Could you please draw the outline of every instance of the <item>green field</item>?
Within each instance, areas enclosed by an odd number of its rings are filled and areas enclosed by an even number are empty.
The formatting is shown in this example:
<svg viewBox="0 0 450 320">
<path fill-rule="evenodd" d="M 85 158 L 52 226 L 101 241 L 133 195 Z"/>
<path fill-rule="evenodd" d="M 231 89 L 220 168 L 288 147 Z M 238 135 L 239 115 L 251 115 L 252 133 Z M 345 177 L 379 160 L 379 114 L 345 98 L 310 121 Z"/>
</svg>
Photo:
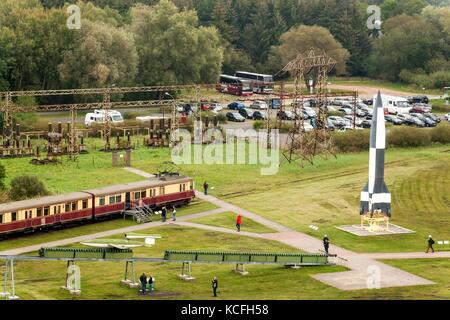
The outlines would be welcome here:
<svg viewBox="0 0 450 320">
<path fill-rule="evenodd" d="M 236 229 L 235 225 L 236 223 L 236 213 L 227 212 L 211 216 L 193 219 L 188 221 L 190 222 L 213 226 L 218 227 L 232 229 Z M 242 221 L 241 230 L 242 231 L 257 233 L 271 233 L 275 232 L 275 231 L 260 224 L 246 217 L 244 217 Z"/>
<path fill-rule="evenodd" d="M 192 274 L 196 279 L 191 282 L 185 282 L 176 278 L 181 270 L 181 265 L 174 263 L 136 263 L 136 272 L 138 276 L 143 272 L 151 275 L 156 279 L 154 296 L 143 297 L 138 295 L 138 289 L 130 289 L 119 284 L 124 272 L 124 263 L 108 262 L 83 262 L 78 264 L 81 270 L 81 296 L 75 298 L 60 288 L 64 283 L 66 266 L 64 262 L 33 262 L 15 261 L 16 292 L 23 299 L 196 299 L 213 299 L 210 284 L 212 277 L 217 276 L 219 280 L 219 299 L 245 300 L 258 299 L 427 299 L 450 299 L 448 280 L 450 267 L 448 259 L 436 260 L 387 261 L 388 263 L 419 275 L 436 282 L 435 285 L 428 286 L 374 290 L 341 291 L 313 279 L 311 275 L 321 273 L 345 271 L 343 267 L 306 267 L 298 270 L 286 269 L 282 266 L 247 266 L 246 270 L 250 272 L 248 276 L 243 277 L 230 272 L 235 265 L 193 264 Z M 143 233 L 160 234 L 164 237 L 157 241 L 155 247 L 135 249 L 135 256 L 161 258 L 165 249 L 193 249 L 235 251 L 297 252 L 295 249 L 272 241 L 173 226 L 149 229 Z M 0 264 L 0 274 L 4 267 Z"/>
<path fill-rule="evenodd" d="M 354 224 L 359 222 L 359 194 L 367 179 L 368 153 L 340 154 L 337 159 L 333 158 L 326 160 L 318 158 L 314 165 L 307 165 L 302 169 L 299 164 L 282 164 L 278 174 L 273 176 L 261 176 L 259 165 L 184 165 L 180 166 L 183 173 L 195 177 L 198 190 L 206 180 L 211 187 L 211 194 L 263 216 L 299 231 L 305 232 L 320 238 L 326 233 L 331 237 L 332 243 L 360 252 L 382 252 L 423 251 L 426 244 L 426 238 L 430 233 L 437 239 L 449 239 L 448 227 L 450 219 L 449 201 L 450 189 L 450 158 L 449 145 L 431 147 L 395 149 L 388 149 L 386 155 L 386 182 L 392 194 L 393 202 L 393 214 L 392 223 L 414 230 L 416 233 L 408 235 L 366 238 L 362 239 L 338 230 L 334 227 L 345 224 Z M 50 169 L 46 167 L 36 167 L 28 164 L 26 159 L 12 159 L 0 161 L 6 168 L 8 179 L 23 173 L 34 174 L 44 181 L 49 190 L 55 192 L 66 192 L 143 179 L 120 168 L 111 168 L 110 155 L 98 151 L 94 151 L 87 155 L 80 156 L 79 165 L 66 161 Z M 170 160 L 170 151 L 166 149 L 147 149 L 141 148 L 133 151 L 132 161 L 133 167 L 152 173 L 156 172 L 162 161 Z M 311 224 L 317 225 L 320 230 L 314 231 L 307 227 Z"/>
<path fill-rule="evenodd" d="M 113 220 L 105 221 L 94 223 L 87 223 L 81 226 L 76 226 L 69 228 L 51 230 L 16 236 L 10 236 L 10 238 L 6 240 L 0 240 L 0 251 L 29 246 L 40 243 L 44 243 L 64 239 L 111 230 L 132 226 L 137 224 L 130 219 L 125 219 L 118 218 Z M 198 200 L 194 200 L 189 206 L 177 209 L 177 217 L 206 211 L 216 209 L 217 207 L 210 203 Z M 172 217 L 169 213 L 168 218 Z"/>
</svg>

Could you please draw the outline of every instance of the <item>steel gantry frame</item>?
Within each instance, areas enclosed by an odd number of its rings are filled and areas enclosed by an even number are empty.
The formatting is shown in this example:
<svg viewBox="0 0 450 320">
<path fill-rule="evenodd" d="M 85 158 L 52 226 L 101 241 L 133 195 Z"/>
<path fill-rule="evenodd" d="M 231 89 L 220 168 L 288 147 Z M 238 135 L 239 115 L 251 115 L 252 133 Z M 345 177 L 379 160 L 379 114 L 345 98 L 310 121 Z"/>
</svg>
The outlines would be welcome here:
<svg viewBox="0 0 450 320">
<path fill-rule="evenodd" d="M 303 167 L 305 161 L 313 164 L 314 158 L 318 155 L 322 155 L 326 157 L 331 154 L 334 155 L 333 141 L 327 125 L 327 119 L 328 113 L 326 109 L 328 100 L 327 95 L 328 74 L 335 66 L 337 61 L 330 57 L 324 52 L 317 54 L 313 48 L 304 53 L 300 54 L 283 68 L 283 72 L 290 73 L 294 78 L 294 92 L 293 113 L 295 118 L 293 127 L 289 132 L 287 144 L 288 148 L 283 154 L 287 161 L 290 163 L 300 160 Z M 304 101 L 305 103 L 304 83 L 317 102 L 317 116 L 313 134 L 305 132 L 304 119 Z M 314 94 L 312 89 L 316 89 Z"/>
<path fill-rule="evenodd" d="M 216 84 L 194 84 L 190 85 L 176 85 L 156 86 L 134 87 L 118 87 L 96 88 L 74 89 L 38 90 L 0 92 L 0 101 L 4 101 L 0 106 L 0 112 L 4 112 L 4 123 L 2 135 L 5 146 L 13 148 L 14 142 L 13 113 L 19 113 L 53 111 L 70 111 L 70 119 L 69 142 L 68 151 L 70 159 L 76 161 L 79 153 L 76 124 L 77 118 L 77 111 L 84 110 L 103 109 L 105 113 L 105 119 L 103 127 L 103 138 L 105 142 L 104 150 L 107 151 L 111 150 L 111 120 L 109 117 L 109 111 L 113 108 L 126 108 L 133 107 L 140 108 L 151 107 L 172 106 L 172 123 L 169 130 L 173 130 L 178 127 L 176 117 L 177 115 L 176 104 L 182 101 L 174 100 L 169 101 L 165 100 L 129 101 L 111 101 L 111 95 L 115 94 L 136 93 L 148 93 L 185 90 L 195 90 L 197 98 L 201 88 L 216 88 Z M 14 104 L 12 100 L 15 97 L 63 96 L 69 95 L 103 95 L 103 102 L 98 102 L 67 104 L 45 105 L 38 105 L 30 107 L 26 107 Z"/>
</svg>

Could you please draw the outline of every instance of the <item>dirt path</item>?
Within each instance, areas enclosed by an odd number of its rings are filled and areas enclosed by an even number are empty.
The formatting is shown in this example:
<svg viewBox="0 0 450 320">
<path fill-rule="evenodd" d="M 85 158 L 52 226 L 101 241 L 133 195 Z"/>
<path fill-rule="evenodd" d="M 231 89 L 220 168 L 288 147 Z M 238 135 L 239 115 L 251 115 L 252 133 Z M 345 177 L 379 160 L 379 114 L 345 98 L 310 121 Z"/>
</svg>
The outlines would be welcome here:
<svg viewBox="0 0 450 320">
<path fill-rule="evenodd" d="M 409 96 L 420 95 L 424 93 L 418 92 L 407 92 L 384 88 L 380 88 L 362 85 L 348 85 L 350 84 L 335 85 L 331 84 L 329 88 L 336 90 L 357 91 L 361 97 L 366 98 L 371 98 L 378 93 L 380 89 L 382 94 L 396 96 L 405 97 Z M 431 99 L 437 99 L 441 97 L 432 95 L 426 95 Z"/>
</svg>

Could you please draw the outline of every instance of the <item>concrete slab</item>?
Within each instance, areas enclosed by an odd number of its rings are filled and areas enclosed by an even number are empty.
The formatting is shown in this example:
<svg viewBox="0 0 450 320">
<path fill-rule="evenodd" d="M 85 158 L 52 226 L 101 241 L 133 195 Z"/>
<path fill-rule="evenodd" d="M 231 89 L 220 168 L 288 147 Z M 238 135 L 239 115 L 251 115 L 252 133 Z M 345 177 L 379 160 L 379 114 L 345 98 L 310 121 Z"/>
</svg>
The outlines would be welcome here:
<svg viewBox="0 0 450 320">
<path fill-rule="evenodd" d="M 363 228 L 359 225 L 351 225 L 337 226 L 336 228 L 343 231 L 350 233 L 354 235 L 362 237 L 375 236 L 389 235 L 402 234 L 406 234 L 415 233 L 415 231 L 410 230 L 394 224 L 389 224 L 389 230 L 377 232 L 371 232 Z"/>
</svg>

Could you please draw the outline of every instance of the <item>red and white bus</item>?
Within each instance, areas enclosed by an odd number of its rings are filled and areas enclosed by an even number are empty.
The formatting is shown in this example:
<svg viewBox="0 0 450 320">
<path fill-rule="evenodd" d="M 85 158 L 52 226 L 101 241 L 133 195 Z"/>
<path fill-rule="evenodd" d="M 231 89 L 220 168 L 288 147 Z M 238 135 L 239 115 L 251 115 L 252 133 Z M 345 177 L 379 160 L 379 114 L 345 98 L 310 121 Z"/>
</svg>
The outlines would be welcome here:
<svg viewBox="0 0 450 320">
<path fill-rule="evenodd" d="M 272 75 L 261 74 L 242 71 L 237 71 L 235 74 L 236 77 L 247 80 L 251 81 L 252 87 L 254 93 L 267 94 L 273 93 L 274 87 L 274 80 Z"/>
<path fill-rule="evenodd" d="M 226 75 L 221 75 L 219 83 L 217 86 L 217 90 L 221 92 L 235 95 L 240 96 L 252 96 L 253 92 L 251 85 L 251 81 L 232 76 Z"/>
</svg>

